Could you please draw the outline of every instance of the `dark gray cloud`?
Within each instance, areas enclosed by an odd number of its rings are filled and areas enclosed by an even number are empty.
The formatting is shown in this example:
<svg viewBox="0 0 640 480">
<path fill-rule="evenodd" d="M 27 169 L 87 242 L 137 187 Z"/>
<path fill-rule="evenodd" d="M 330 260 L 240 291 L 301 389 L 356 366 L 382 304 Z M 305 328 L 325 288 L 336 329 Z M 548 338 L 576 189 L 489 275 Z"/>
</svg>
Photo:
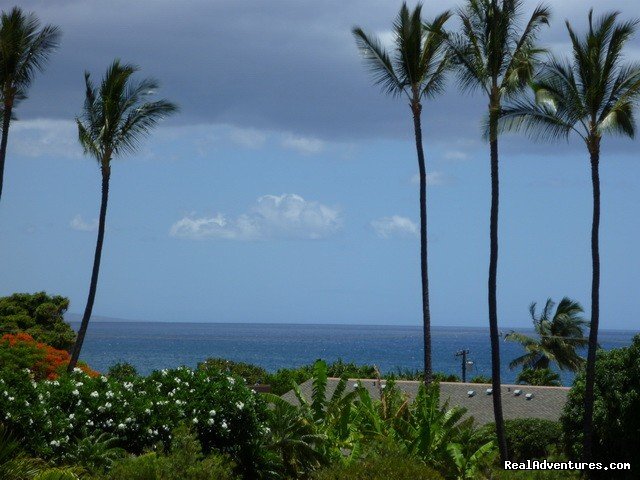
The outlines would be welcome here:
<svg viewBox="0 0 640 480">
<path fill-rule="evenodd" d="M 349 29 L 357 23 L 373 33 L 388 30 L 401 2 L 360 0 L 350 2 L 326 0 L 316 2 L 293 0 L 269 1 L 254 0 L 198 1 L 151 0 L 92 2 L 68 0 L 50 1 L 20 1 L 22 8 L 36 11 L 43 21 L 59 25 L 64 33 L 61 49 L 53 58 L 45 74 L 37 79 L 28 101 L 21 105 L 18 114 L 21 118 L 71 118 L 80 110 L 83 95 L 82 72 L 87 69 L 99 76 L 114 57 L 141 65 L 145 74 L 157 77 L 163 84 L 162 94 L 182 105 L 182 114 L 171 120 L 173 124 L 221 123 L 248 128 L 278 130 L 330 140 L 354 140 L 376 137 L 411 138 L 411 127 L 408 109 L 403 100 L 386 98 L 373 86 L 355 48 Z M 425 107 L 426 137 L 446 142 L 461 137 L 479 139 L 481 119 L 486 101 L 482 98 L 459 95 L 452 83 L 446 94 Z M 586 22 L 587 5 L 581 0 L 549 1 L 556 15 L 553 25 L 542 37 L 544 42 L 560 50 L 565 40 L 564 17 L 581 28 Z M 621 9 L 626 17 L 640 16 L 640 1 L 598 1 L 598 9 Z M 445 8 L 452 8 L 460 2 L 445 1 L 440 3 L 430 2 L 424 7 L 430 17 Z M 635 54 L 640 58 L 640 38 L 635 38 L 632 45 Z M 527 1 L 531 9 L 535 2 Z"/>
</svg>

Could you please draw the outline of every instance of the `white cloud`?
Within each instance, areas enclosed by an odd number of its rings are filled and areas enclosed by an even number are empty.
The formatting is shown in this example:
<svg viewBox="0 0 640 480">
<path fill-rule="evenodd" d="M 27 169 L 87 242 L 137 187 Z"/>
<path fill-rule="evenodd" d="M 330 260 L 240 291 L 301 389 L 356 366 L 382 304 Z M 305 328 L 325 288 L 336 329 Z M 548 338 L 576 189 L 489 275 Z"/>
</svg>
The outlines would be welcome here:
<svg viewBox="0 0 640 480">
<path fill-rule="evenodd" d="M 251 149 L 257 149 L 262 147 L 265 143 L 267 136 L 265 132 L 256 129 L 248 128 L 233 128 L 229 134 L 229 139 L 237 145 Z"/>
<path fill-rule="evenodd" d="M 261 240 L 279 238 L 308 239 L 319 239 L 327 237 L 336 232 L 341 226 L 340 211 L 314 201 L 307 201 L 297 194 L 283 194 L 279 196 L 273 195 L 260 196 L 248 212 L 231 219 L 221 213 L 211 217 L 197 217 L 193 214 L 184 217 L 172 225 L 169 234 L 174 237 L 197 240 L 212 239 L 241 240 Z"/>
<path fill-rule="evenodd" d="M 468 154 L 462 151 L 456 150 L 451 150 L 453 151 L 449 151 L 445 152 L 444 157 L 446 160 L 450 160 L 457 161 L 466 160 L 469 158 Z"/>
<path fill-rule="evenodd" d="M 450 179 L 448 175 L 438 171 L 432 172 L 427 172 L 426 177 L 428 187 L 429 186 L 438 186 L 445 185 L 449 183 Z M 419 184 L 419 174 L 414 174 L 409 181 L 413 184 Z"/>
<path fill-rule="evenodd" d="M 418 226 L 412 221 L 409 218 L 396 215 L 389 217 L 384 217 L 371 221 L 370 225 L 379 237 L 387 239 L 387 238 L 400 237 L 414 237 L 418 235 Z"/>
<path fill-rule="evenodd" d="M 95 219 L 89 222 L 85 221 L 82 216 L 78 213 L 70 222 L 70 227 L 75 230 L 82 231 L 98 231 L 98 221 Z"/>
<path fill-rule="evenodd" d="M 30 157 L 53 156 L 69 158 L 78 158 L 82 156 L 82 151 L 77 139 L 77 127 L 74 121 L 47 119 L 33 119 L 35 120 L 14 121 L 11 125 L 9 147 L 19 155 Z"/>
<path fill-rule="evenodd" d="M 287 134 L 282 141 L 282 147 L 295 150 L 303 154 L 315 154 L 320 152 L 324 147 L 324 142 L 318 139 L 309 137 L 298 136 L 291 134 Z"/>
</svg>

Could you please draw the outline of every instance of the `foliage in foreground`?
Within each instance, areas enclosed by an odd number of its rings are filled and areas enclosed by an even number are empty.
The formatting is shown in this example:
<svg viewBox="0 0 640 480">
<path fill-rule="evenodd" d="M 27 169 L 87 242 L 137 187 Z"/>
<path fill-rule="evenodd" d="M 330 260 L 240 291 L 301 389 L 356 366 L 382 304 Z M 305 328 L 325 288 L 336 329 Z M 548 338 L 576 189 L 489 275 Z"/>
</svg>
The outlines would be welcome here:
<svg viewBox="0 0 640 480">
<path fill-rule="evenodd" d="M 640 465 L 640 451 L 637 447 L 640 430 L 640 352 L 640 335 L 636 335 L 629 347 L 605 351 L 601 349 L 597 352 L 595 389 L 593 461 L 609 462 L 613 460 L 620 462 L 630 462 L 633 467 Z M 582 456 L 582 422 L 584 410 L 585 374 L 581 373 L 575 380 L 561 419 L 567 452 L 572 459 L 577 460 Z M 637 472 L 626 471 L 616 478 L 636 478 Z"/>
<path fill-rule="evenodd" d="M 533 418 L 523 418 L 519 419 L 511 419 L 505 421 L 505 431 L 509 445 L 510 459 L 514 461 L 525 461 L 528 459 L 547 459 L 551 457 L 561 450 L 562 428 L 560 423 L 548 420 Z M 489 434 L 495 432 L 495 424 L 490 424 L 483 427 Z"/>
<path fill-rule="evenodd" d="M 25 293 L 17 293 L 0 298 L 0 335 L 7 333 L 15 334 L 20 333 L 27 333 L 37 342 L 45 343 L 57 349 L 68 350 L 72 347 L 76 336 L 74 331 L 64 320 L 64 315 L 69 306 L 69 299 L 61 296 L 51 296 L 44 292 L 38 292 L 33 294 Z"/>
<path fill-rule="evenodd" d="M 16 334 L 4 334 L 0 339 L 0 368 L 7 370 L 17 370 L 28 369 L 36 380 L 48 379 L 55 380 L 66 370 L 70 360 L 70 354 L 65 350 L 57 349 L 49 345 L 35 341 L 28 333 L 20 333 Z M 83 363 L 77 366 L 88 375 L 95 377 L 99 374 Z"/>
<path fill-rule="evenodd" d="M 0 420 L 24 440 L 24 448 L 28 454 L 59 463 L 74 462 L 84 439 L 94 436 L 94 440 L 104 434 L 116 438 L 112 446 L 124 448 L 128 452 L 137 454 L 161 445 L 170 446 L 172 430 L 182 423 L 191 424 L 206 454 L 215 449 L 231 456 L 237 464 L 237 469 L 248 476 L 259 467 L 260 453 L 255 451 L 255 445 L 262 436 L 266 411 L 264 402 L 239 379 L 220 373 L 193 371 L 186 367 L 173 370 L 164 370 L 123 382 L 103 377 L 92 378 L 78 370 L 57 380 L 36 382 L 27 372 L 3 370 L 0 374 Z"/>
</svg>

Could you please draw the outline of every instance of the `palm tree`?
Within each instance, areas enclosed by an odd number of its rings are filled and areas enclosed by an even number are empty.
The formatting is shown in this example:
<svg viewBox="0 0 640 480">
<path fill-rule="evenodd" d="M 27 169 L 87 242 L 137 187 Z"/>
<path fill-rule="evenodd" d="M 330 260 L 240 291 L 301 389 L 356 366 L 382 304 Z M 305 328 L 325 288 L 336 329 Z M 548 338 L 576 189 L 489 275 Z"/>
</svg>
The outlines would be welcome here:
<svg viewBox="0 0 640 480">
<path fill-rule="evenodd" d="M 366 33 L 359 27 L 354 28 L 352 32 L 377 85 L 381 86 L 384 93 L 397 97 L 406 95 L 413 117 L 414 131 L 419 170 L 420 196 L 422 308 L 423 319 L 424 363 L 424 380 L 427 384 L 432 381 L 431 343 L 431 326 L 429 296 L 427 238 L 426 166 L 423 147 L 421 121 L 422 100 L 432 98 L 442 92 L 448 64 L 443 37 L 437 33 L 451 16 L 448 11 L 435 18 L 431 24 L 424 25 L 421 15 L 421 5 L 417 5 L 413 11 L 409 10 L 404 2 L 393 26 L 394 43 L 392 57 L 383 45 L 380 40 Z"/>
<path fill-rule="evenodd" d="M 535 45 L 537 33 L 543 25 L 548 25 L 550 13 L 547 7 L 537 6 L 523 29 L 519 27 L 519 19 L 522 15 L 522 0 L 466 0 L 466 6 L 457 12 L 462 26 L 459 33 L 446 33 L 449 50 L 455 63 L 461 87 L 465 90 L 481 90 L 488 98 L 488 139 L 490 143 L 491 185 L 490 233 L 490 253 L 488 283 L 488 305 L 492 360 L 492 384 L 494 392 L 500 392 L 500 366 L 497 303 L 498 221 L 499 199 L 498 121 L 503 99 L 515 97 L 520 94 L 532 76 L 541 50 Z M 502 461 L 507 460 L 507 448 L 503 420 L 501 395 L 493 395 L 493 402 L 497 437 Z"/>
<path fill-rule="evenodd" d="M 159 84 L 153 79 L 145 79 L 139 82 L 133 82 L 131 77 L 139 68 L 129 64 L 121 64 L 119 60 L 115 60 L 108 69 L 98 89 L 92 83 L 89 72 L 85 72 L 86 97 L 82 116 L 76 119 L 78 127 L 79 141 L 85 152 L 97 160 L 102 174 L 102 192 L 97 241 L 96 246 L 88 299 L 68 368 L 70 372 L 77 363 L 91 315 L 95 297 L 103 243 L 112 159 L 123 154 L 135 152 L 139 142 L 162 118 L 177 111 L 176 105 L 164 100 L 145 102 L 146 98 L 154 93 Z"/>
<path fill-rule="evenodd" d="M 634 108 L 640 96 L 640 63 L 624 63 L 623 48 L 636 29 L 638 21 L 617 22 L 618 12 L 607 13 L 594 22 L 592 9 L 588 16 L 588 32 L 579 37 L 568 22 L 566 24 L 572 45 L 572 56 L 570 61 L 551 58 L 533 84 L 535 98 L 520 100 L 503 111 L 505 127 L 524 130 L 537 139 L 553 139 L 566 138 L 575 133 L 584 143 L 589 153 L 593 194 L 593 207 L 591 237 L 592 265 L 591 317 L 586 369 L 584 429 L 584 448 L 583 455 L 586 462 L 591 458 L 596 350 L 598 345 L 600 267 L 599 250 L 600 196 L 599 165 L 601 140 L 604 134 L 615 134 L 632 137 L 635 133 Z"/>
<path fill-rule="evenodd" d="M 532 303 L 529 308 L 537 338 L 532 337 L 516 332 L 511 332 L 505 336 L 505 340 L 517 341 L 525 348 L 526 353 L 515 359 L 508 365 L 512 369 L 522 365 L 525 369 L 541 370 L 550 368 L 551 363 L 555 363 L 561 370 L 569 370 L 574 372 L 583 367 L 584 360 L 575 350 L 587 345 L 588 341 L 583 332 L 583 328 L 587 323 L 581 316 L 583 310 L 580 304 L 564 297 L 558 305 L 553 316 L 551 316 L 555 304 L 552 300 L 548 299 L 540 315 L 536 316 L 536 302 Z"/>
<path fill-rule="evenodd" d="M 7 13 L 3 11 L 0 16 L 0 96 L 2 103 L 0 110 L 0 118 L 2 122 L 2 135 L 0 143 L 0 198 L 2 193 L 4 170 L 10 123 L 13 118 L 13 111 L 18 102 L 26 98 L 27 92 L 36 72 L 43 71 L 49 56 L 58 45 L 60 34 L 59 27 L 47 25 L 40 29 L 40 22 L 34 13 L 25 14 L 19 7 L 15 7 Z"/>
</svg>

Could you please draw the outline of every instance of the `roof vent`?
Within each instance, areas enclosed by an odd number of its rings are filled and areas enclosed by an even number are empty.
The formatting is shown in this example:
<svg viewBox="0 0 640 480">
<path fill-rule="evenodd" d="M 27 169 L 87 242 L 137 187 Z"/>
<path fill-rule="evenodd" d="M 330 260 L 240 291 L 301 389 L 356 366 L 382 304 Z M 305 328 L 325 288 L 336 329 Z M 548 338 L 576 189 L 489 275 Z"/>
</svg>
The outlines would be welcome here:
<svg viewBox="0 0 640 480">
<path fill-rule="evenodd" d="M 522 394 L 522 390 L 521 389 L 517 389 L 513 391 L 515 397 L 516 396 L 520 396 Z"/>
<path fill-rule="evenodd" d="M 475 395 L 475 391 L 473 390 L 469 390 L 467 393 L 468 397 L 473 397 Z"/>
<path fill-rule="evenodd" d="M 527 393 L 525 396 L 525 397 L 527 400 L 531 400 L 534 396 L 533 393 Z"/>
<path fill-rule="evenodd" d="M 357 382 L 353 384 L 353 388 L 355 389 L 358 388 L 358 383 Z"/>
<path fill-rule="evenodd" d="M 486 390 L 486 394 L 489 395 L 491 395 L 493 390 L 491 389 L 493 388 L 487 388 Z"/>
</svg>

